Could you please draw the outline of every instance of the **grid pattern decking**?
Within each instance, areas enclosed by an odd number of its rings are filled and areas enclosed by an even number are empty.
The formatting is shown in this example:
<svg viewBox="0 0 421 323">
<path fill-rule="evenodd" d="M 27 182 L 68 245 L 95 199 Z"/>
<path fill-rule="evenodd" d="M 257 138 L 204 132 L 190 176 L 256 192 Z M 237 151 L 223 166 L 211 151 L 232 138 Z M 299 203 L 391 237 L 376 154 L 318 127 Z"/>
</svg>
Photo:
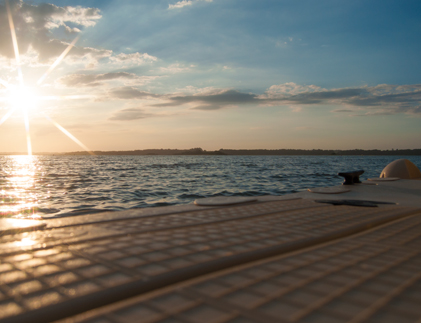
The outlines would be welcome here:
<svg viewBox="0 0 421 323">
<path fill-rule="evenodd" d="M 0 275 L 0 319 L 9 322 L 23 322 L 27 320 L 42 322 L 63 318 L 199 276 L 264 258 L 287 253 L 366 230 L 371 227 L 399 219 L 415 213 L 417 209 L 392 206 L 373 208 L 322 205 L 306 201 L 278 201 L 215 209 L 202 209 L 184 213 L 75 226 L 60 227 L 2 236 Z M 256 281 L 263 289 L 275 286 L 274 295 L 249 289 L 257 274 L 237 274 L 205 283 L 211 290 L 190 287 L 174 294 L 175 299 L 185 299 L 194 302 L 176 309 L 177 313 L 168 313 L 157 306 L 146 303 L 132 310 L 124 309 L 121 320 L 115 312 L 97 319 L 121 322 L 130 321 L 129 315 L 146 316 L 141 322 L 163 322 L 171 317 L 182 322 L 204 322 L 203 317 L 213 318 L 218 322 L 229 322 L 242 316 L 253 321 L 261 314 L 268 319 L 275 320 L 272 312 L 280 303 L 300 311 L 291 310 L 282 320 L 297 321 L 313 315 L 325 315 L 329 310 L 321 310 L 329 301 L 317 306 L 322 312 L 318 314 L 300 306 L 298 301 L 284 302 L 283 297 L 303 284 L 310 289 L 309 295 L 336 298 L 322 293 L 323 286 L 318 290 L 317 279 L 334 275 L 338 269 L 334 262 L 346 262 L 348 267 L 381 255 L 392 258 L 398 267 L 405 263 L 420 260 L 416 246 L 419 236 L 409 240 L 405 230 L 416 235 L 415 226 L 399 222 L 400 233 L 383 228 L 360 239 L 357 243 L 361 248 L 358 259 L 353 253 L 359 250 L 350 239 L 341 247 L 334 247 L 330 252 L 308 253 L 306 260 L 311 269 L 305 270 L 303 260 L 283 260 L 262 269 L 267 272 L 267 281 Z M 220 289 L 220 294 L 214 296 L 211 291 Z M 403 250 L 395 251 L 400 242 Z M 370 272 L 363 269 L 364 276 Z"/>
<path fill-rule="evenodd" d="M 111 310 L 104 309 L 98 313 L 94 313 L 80 317 L 74 321 L 88 323 L 100 322 L 115 323 L 140 321 L 154 323 L 174 322 L 185 323 L 204 323 L 323 322 L 382 322 L 421 322 L 421 245 L 418 241 L 421 237 L 421 214 L 355 237 L 347 238 L 290 255 L 283 256 L 249 265 L 165 292 L 157 296 L 130 300 L 116 306 Z M 397 235 L 407 236 L 400 244 L 392 241 Z M 384 239 L 378 240 L 379 235 Z"/>
</svg>

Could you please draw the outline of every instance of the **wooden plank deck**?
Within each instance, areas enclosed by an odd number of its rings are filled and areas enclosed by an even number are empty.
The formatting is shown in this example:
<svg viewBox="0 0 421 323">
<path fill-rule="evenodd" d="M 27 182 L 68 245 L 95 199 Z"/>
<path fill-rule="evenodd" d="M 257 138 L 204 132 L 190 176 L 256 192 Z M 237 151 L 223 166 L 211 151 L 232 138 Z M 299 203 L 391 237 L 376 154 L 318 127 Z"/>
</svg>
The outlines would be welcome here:
<svg viewBox="0 0 421 323">
<path fill-rule="evenodd" d="M 96 215 L 94 223 L 83 224 L 77 221 L 51 221 L 48 225 L 3 231 L 0 240 L 0 322 L 49 322 L 57 320 L 97 322 L 311 322 L 392 322 L 397 315 L 401 317 L 400 322 L 415 322 L 421 318 L 421 309 L 413 304 L 420 303 L 421 231 L 421 208 L 387 205 L 378 207 L 333 206 L 304 199 L 295 200 L 256 202 L 242 205 L 210 208 L 187 208 L 183 211 L 123 218 Z"/>
</svg>

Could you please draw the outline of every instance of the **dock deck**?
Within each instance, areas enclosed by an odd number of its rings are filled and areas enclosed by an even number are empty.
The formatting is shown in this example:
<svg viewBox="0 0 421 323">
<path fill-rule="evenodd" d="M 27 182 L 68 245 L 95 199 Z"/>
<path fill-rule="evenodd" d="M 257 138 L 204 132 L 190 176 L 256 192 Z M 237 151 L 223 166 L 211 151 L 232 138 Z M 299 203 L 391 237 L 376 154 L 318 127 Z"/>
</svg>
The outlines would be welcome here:
<svg viewBox="0 0 421 323">
<path fill-rule="evenodd" d="M 375 207 L 317 203 L 315 199 L 338 199 L 337 195 L 301 193 L 284 197 L 261 197 L 256 201 L 238 205 L 203 207 L 193 205 L 124 211 L 26 223 L 2 219 L 0 245 L 0 322 L 119 322 L 172 323 L 331 322 L 421 322 L 421 206 L 412 200 L 405 202 L 410 192 L 406 191 L 401 196 L 395 195 L 398 205 L 380 204 Z M 391 193 L 399 182 L 350 189 L 373 190 L 381 200 L 381 189 Z M 421 193 L 421 181 L 411 181 L 414 195 Z M 357 193 L 348 195 L 353 199 Z"/>
</svg>

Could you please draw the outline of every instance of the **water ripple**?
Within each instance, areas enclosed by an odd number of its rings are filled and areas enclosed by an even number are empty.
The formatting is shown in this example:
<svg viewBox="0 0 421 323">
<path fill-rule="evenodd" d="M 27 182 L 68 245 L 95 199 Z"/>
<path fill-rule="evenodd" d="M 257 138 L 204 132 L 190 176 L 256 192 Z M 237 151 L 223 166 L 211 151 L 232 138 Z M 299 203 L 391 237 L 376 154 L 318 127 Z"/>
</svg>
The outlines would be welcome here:
<svg viewBox="0 0 421 323">
<path fill-rule="evenodd" d="M 311 187 L 337 185 L 343 180 L 336 175 L 340 171 L 363 169 L 367 172 L 361 178 L 377 177 L 386 164 L 401 157 L 393 156 L 32 156 L 0 156 L 0 171 L 0 216 L 7 217 L 35 218 L 40 217 L 49 218 L 128 209 L 190 203 L 198 198 L 221 196 L 241 196 L 280 195 L 301 191 Z M 420 168 L 421 156 L 409 158 Z"/>
</svg>

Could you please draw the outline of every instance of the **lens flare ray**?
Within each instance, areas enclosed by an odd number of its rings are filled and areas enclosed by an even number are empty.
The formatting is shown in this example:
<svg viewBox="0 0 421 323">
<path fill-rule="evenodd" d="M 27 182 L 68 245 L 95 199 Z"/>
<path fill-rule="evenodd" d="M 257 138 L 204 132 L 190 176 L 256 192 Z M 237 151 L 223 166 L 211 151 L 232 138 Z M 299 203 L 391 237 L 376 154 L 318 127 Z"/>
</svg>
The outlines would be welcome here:
<svg viewBox="0 0 421 323">
<path fill-rule="evenodd" d="M 67 95 L 63 96 L 43 96 L 39 98 L 45 101 L 64 100 L 70 100 L 87 99 L 91 99 L 96 98 L 95 96 L 91 95 Z"/>
<path fill-rule="evenodd" d="M 23 76 L 21 68 L 20 58 L 15 28 L 11 11 L 10 7 L 9 2 L 8 0 L 5 1 L 7 11 L 9 24 L 10 28 L 13 46 L 15 54 L 16 64 L 17 62 L 18 75 L 20 83 L 23 87 L 24 82 L 23 80 Z"/>
<path fill-rule="evenodd" d="M 0 125 L 4 123 L 13 113 L 16 110 L 12 108 L 12 109 L 9 110 L 0 120 Z"/>
<path fill-rule="evenodd" d="M 26 135 L 27 143 L 27 151 L 29 156 L 32 156 L 32 148 L 30 134 L 29 127 L 29 123 L 28 114 L 26 110 L 26 109 L 23 110 L 24 114 L 24 119 Z"/>
<path fill-rule="evenodd" d="M 9 84 L 5 81 L 1 79 L 0 80 L 0 84 L 7 88 L 9 88 Z"/>
<path fill-rule="evenodd" d="M 19 98 L 28 94 L 28 90 L 25 88 L 23 75 L 21 67 L 21 62 L 15 27 L 12 15 L 12 11 L 8 0 L 5 0 L 9 24 L 14 51 L 18 74 L 19 83 L 20 85 L 17 90 L 18 95 L 13 96 L 13 94 L 8 98 L 0 98 L 0 102 L 9 101 L 12 106 L 8 112 L 0 119 L 0 125 L 4 123 L 13 113 L 18 107 L 22 110 L 24 121 L 27 145 L 27 152 L 30 157 L 32 154 L 32 149 L 28 110 L 32 102 L 25 102 L 25 100 L 19 100 Z M 59 65 L 74 46 L 80 37 L 78 35 L 66 48 L 62 53 L 41 77 L 36 84 L 41 85 L 48 75 Z M 92 151 L 62 126 L 44 114 L 45 117 L 61 131 L 72 140 L 90 154 L 95 155 Z M 91 98 L 94 96 L 88 95 L 71 95 L 69 96 L 37 96 L 33 99 L 40 100 L 61 100 L 78 99 Z M 7 90 L 12 90 L 13 93 L 14 86 L 9 85 L 9 83 L 1 79 L 0 80 L 0 85 L 4 86 Z"/>
<path fill-rule="evenodd" d="M 77 36 L 72 42 L 72 43 L 68 45 L 68 46 L 63 52 L 57 59 L 42 76 L 37 82 L 37 85 L 41 85 L 44 80 L 65 57 L 69 52 L 78 40 L 80 36 Z"/>
<path fill-rule="evenodd" d="M 43 113 L 47 120 L 48 120 L 54 125 L 67 136 L 71 139 L 82 148 L 90 154 L 93 155 L 95 155 L 91 150 L 74 136 L 67 130 L 44 113 Z"/>
</svg>

